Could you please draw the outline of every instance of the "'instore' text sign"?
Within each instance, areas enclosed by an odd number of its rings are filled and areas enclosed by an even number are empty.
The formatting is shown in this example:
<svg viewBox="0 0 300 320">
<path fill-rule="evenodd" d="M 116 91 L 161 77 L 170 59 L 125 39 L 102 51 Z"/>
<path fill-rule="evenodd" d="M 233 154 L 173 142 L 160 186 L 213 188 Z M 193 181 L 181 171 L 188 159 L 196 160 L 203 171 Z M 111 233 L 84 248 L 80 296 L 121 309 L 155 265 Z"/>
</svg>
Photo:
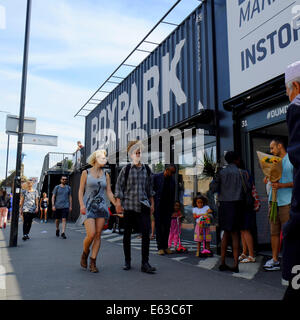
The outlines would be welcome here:
<svg viewBox="0 0 300 320">
<path fill-rule="evenodd" d="M 231 97 L 235 96 L 284 73 L 287 65 L 300 59 L 300 0 L 227 0 L 228 41 L 229 53 L 230 85 Z"/>
</svg>

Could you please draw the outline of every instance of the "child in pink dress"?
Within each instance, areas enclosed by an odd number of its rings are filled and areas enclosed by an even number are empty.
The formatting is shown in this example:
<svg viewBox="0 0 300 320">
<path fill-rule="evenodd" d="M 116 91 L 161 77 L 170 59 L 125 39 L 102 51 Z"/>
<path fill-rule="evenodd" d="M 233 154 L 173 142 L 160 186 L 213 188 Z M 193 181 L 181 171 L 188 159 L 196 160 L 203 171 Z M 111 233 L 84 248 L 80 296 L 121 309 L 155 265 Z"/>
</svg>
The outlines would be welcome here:
<svg viewBox="0 0 300 320">
<path fill-rule="evenodd" d="M 174 205 L 174 212 L 171 217 L 171 224 L 169 236 L 168 245 L 169 249 L 171 249 L 173 242 L 174 244 L 174 249 L 176 249 L 178 242 L 179 244 L 179 240 L 181 229 L 181 224 L 180 219 L 182 216 L 182 214 L 180 210 L 181 206 L 180 202 L 178 201 L 176 201 Z"/>
<path fill-rule="evenodd" d="M 195 231 L 194 235 L 194 239 L 197 243 L 197 249 L 196 256 L 199 257 L 200 255 L 201 243 L 203 243 L 203 252 L 208 253 L 210 249 L 211 234 L 210 233 L 210 221 L 211 223 L 210 215 L 212 211 L 207 204 L 207 199 L 203 196 L 198 196 L 194 199 L 193 204 L 194 208 L 193 209 L 193 216 L 196 221 Z"/>
</svg>

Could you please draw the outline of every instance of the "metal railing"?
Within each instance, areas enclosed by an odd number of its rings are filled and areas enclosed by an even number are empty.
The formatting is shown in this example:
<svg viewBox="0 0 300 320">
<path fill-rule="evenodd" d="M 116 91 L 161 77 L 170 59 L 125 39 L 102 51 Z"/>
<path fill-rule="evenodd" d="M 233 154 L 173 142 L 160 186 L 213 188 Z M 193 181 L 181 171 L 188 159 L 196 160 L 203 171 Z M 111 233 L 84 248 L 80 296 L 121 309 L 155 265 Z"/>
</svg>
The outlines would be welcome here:
<svg viewBox="0 0 300 320">
<path fill-rule="evenodd" d="M 38 191 L 41 192 L 45 176 L 47 175 L 49 171 L 57 171 L 68 172 L 72 171 L 74 166 L 73 159 L 74 154 L 70 153 L 59 153 L 51 152 L 46 154 L 43 164 L 39 181 L 37 187 Z"/>
</svg>

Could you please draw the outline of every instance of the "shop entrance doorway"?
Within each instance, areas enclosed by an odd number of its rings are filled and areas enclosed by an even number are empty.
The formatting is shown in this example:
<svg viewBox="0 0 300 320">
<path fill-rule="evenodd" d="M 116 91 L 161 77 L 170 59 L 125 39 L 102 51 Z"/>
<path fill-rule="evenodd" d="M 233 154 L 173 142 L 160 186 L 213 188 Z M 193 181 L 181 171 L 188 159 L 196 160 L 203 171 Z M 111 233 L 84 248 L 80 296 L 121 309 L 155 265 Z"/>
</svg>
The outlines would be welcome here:
<svg viewBox="0 0 300 320">
<path fill-rule="evenodd" d="M 285 122 L 279 123 L 250 132 L 251 151 L 251 170 L 255 183 L 255 185 L 261 201 L 261 207 L 259 211 L 256 216 L 257 236 L 257 242 L 260 243 L 265 244 L 270 242 L 270 235 L 268 219 L 268 197 L 267 190 L 266 186 L 263 181 L 264 177 L 262 170 L 261 170 L 256 151 L 260 151 L 266 153 L 270 153 L 270 143 L 274 137 L 280 137 L 286 140 L 288 139 L 288 131 L 287 126 Z"/>
</svg>

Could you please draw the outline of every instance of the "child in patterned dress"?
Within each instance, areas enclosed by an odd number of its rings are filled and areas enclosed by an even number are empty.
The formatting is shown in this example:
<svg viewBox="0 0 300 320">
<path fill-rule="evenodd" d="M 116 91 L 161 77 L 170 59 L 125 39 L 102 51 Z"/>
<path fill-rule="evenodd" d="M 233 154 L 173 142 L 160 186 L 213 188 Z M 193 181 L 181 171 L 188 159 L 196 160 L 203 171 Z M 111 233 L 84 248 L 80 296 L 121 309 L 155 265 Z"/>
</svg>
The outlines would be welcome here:
<svg viewBox="0 0 300 320">
<path fill-rule="evenodd" d="M 179 240 L 181 229 L 181 224 L 180 220 L 182 216 L 181 209 L 180 211 L 181 205 L 182 204 L 178 201 L 175 201 L 174 206 L 174 211 L 171 217 L 171 223 L 169 237 L 168 242 L 168 246 L 170 250 L 174 242 L 174 249 L 176 249 L 179 242 Z"/>
<path fill-rule="evenodd" d="M 202 196 L 197 196 L 193 201 L 193 216 L 196 222 L 194 237 L 194 239 L 197 243 L 197 249 L 196 256 L 199 257 L 200 255 L 201 243 L 203 243 L 203 250 L 210 250 L 210 243 L 211 239 L 210 228 L 210 224 L 211 220 L 210 215 L 212 211 L 207 204 L 208 201 L 206 197 Z"/>
</svg>

